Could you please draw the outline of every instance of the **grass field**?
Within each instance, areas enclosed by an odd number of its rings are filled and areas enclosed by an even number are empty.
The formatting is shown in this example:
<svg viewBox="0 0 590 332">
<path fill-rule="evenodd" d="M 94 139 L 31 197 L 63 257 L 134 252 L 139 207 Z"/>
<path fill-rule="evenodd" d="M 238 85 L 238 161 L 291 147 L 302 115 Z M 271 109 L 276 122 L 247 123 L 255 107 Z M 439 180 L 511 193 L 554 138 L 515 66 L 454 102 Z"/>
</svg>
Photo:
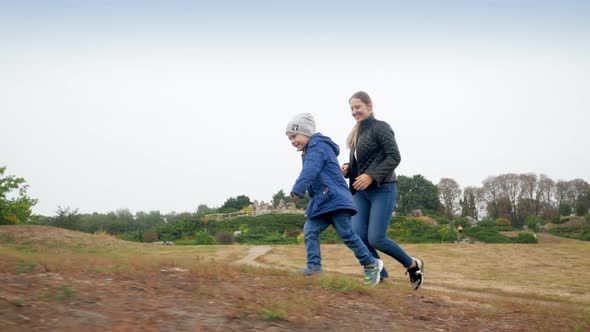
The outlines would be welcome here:
<svg viewBox="0 0 590 332">
<path fill-rule="evenodd" d="M 0 234 L 0 331 L 36 330 L 47 331 L 124 331 L 143 330 L 147 331 L 244 330 L 275 331 L 289 330 L 396 331 L 432 330 L 443 331 L 514 331 L 590 331 L 590 243 L 539 234 L 539 244 L 451 244 L 401 245 L 409 253 L 425 260 L 426 281 L 422 290 L 411 291 L 407 279 L 398 263 L 388 257 L 384 259 L 392 277 L 375 288 L 367 288 L 361 285 L 359 267 L 350 251 L 342 245 L 322 245 L 325 274 L 312 277 L 301 277 L 291 272 L 305 264 L 304 246 L 162 246 L 121 241 L 105 235 L 92 235 L 44 226 L 1 226 Z"/>
</svg>

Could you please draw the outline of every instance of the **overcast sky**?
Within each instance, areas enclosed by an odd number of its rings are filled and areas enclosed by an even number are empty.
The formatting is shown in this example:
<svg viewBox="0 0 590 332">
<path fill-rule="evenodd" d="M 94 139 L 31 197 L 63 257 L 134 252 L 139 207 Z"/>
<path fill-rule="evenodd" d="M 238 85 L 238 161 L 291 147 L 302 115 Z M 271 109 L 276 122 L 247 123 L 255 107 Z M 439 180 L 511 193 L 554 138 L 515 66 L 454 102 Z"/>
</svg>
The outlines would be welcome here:
<svg viewBox="0 0 590 332">
<path fill-rule="evenodd" d="M 193 212 L 200 203 L 219 207 L 227 198 L 244 194 L 252 199 L 268 201 L 281 188 L 288 193 L 301 167 L 300 157 L 284 134 L 286 123 L 298 112 L 312 112 L 316 118 L 318 130 L 341 146 L 340 162 L 345 162 L 349 154 L 344 141 L 354 123 L 348 107 L 348 97 L 360 89 L 372 95 L 377 118 L 387 121 L 395 131 L 402 158 L 397 174 L 421 174 L 436 184 L 442 176 L 456 179 L 461 186 L 478 186 L 488 176 L 510 172 L 546 174 L 555 180 L 590 179 L 590 6 L 584 1 L 525 1 L 513 0 L 481 1 L 298 1 L 287 4 L 271 1 L 0 1 L 0 166 L 7 166 L 7 173 L 27 179 L 30 197 L 39 199 L 33 213 L 53 215 L 58 206 L 77 208 L 83 213 L 106 212 L 128 207 L 131 211 Z"/>
</svg>

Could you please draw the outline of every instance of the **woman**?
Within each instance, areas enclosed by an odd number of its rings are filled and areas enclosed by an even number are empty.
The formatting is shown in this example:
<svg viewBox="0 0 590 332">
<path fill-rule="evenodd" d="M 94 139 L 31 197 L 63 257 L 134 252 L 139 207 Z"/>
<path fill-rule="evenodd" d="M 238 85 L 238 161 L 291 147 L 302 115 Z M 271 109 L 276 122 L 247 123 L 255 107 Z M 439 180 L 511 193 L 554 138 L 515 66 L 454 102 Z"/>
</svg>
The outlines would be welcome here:
<svg viewBox="0 0 590 332">
<path fill-rule="evenodd" d="M 347 140 L 347 144 L 350 150 L 350 159 L 349 163 L 342 165 L 341 169 L 344 176 L 349 179 L 349 188 L 353 195 L 353 201 L 358 213 L 352 217 L 353 230 L 365 243 L 375 258 L 380 258 L 376 250 L 387 254 L 395 259 L 405 267 L 410 277 L 412 287 L 415 291 L 422 285 L 424 278 L 424 262 L 420 259 L 410 257 L 398 244 L 387 237 L 386 232 L 389 226 L 395 205 L 396 195 L 396 176 L 394 171 L 401 161 L 400 155 L 392 128 L 386 122 L 375 119 L 373 112 L 373 105 L 370 97 L 366 92 L 360 91 L 353 95 L 349 100 L 350 109 L 356 123 Z M 381 273 L 381 280 L 388 278 L 388 273 L 384 268 Z"/>
</svg>

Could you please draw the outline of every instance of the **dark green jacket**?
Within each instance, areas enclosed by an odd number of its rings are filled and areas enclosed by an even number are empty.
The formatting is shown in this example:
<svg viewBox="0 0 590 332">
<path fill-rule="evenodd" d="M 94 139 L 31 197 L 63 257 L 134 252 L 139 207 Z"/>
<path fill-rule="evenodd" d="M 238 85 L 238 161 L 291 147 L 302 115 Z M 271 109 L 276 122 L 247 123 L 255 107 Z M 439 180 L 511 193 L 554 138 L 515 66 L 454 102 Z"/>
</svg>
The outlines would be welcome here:
<svg viewBox="0 0 590 332">
<path fill-rule="evenodd" d="M 356 177 L 365 173 L 372 177 L 374 181 L 368 189 L 375 188 L 384 183 L 396 182 L 395 168 L 399 165 L 401 158 L 395 138 L 393 130 L 388 123 L 376 119 L 371 115 L 361 122 L 356 146 L 351 149 L 350 154 L 349 170 L 346 177 L 349 178 L 349 188 L 353 194 L 357 191 L 351 186 Z"/>
</svg>

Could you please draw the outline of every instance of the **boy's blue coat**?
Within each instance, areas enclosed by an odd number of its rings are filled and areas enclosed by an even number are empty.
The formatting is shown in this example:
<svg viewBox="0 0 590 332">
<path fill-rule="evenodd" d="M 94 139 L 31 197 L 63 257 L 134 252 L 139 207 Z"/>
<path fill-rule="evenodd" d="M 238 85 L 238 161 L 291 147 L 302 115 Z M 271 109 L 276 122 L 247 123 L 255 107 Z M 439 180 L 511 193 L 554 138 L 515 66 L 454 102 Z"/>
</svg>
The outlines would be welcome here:
<svg viewBox="0 0 590 332">
<path fill-rule="evenodd" d="M 305 153 L 302 157 L 303 164 L 303 168 L 291 192 L 291 193 L 303 198 L 306 191 L 309 192 L 311 198 L 306 211 L 307 218 L 313 218 L 325 213 L 332 212 L 338 210 L 347 210 L 353 215 L 357 213 L 352 201 L 352 196 L 344 178 L 341 172 L 337 157 L 339 153 L 339 147 L 329 137 L 324 136 L 320 133 L 317 133 L 312 136 L 306 147 Z"/>
</svg>

